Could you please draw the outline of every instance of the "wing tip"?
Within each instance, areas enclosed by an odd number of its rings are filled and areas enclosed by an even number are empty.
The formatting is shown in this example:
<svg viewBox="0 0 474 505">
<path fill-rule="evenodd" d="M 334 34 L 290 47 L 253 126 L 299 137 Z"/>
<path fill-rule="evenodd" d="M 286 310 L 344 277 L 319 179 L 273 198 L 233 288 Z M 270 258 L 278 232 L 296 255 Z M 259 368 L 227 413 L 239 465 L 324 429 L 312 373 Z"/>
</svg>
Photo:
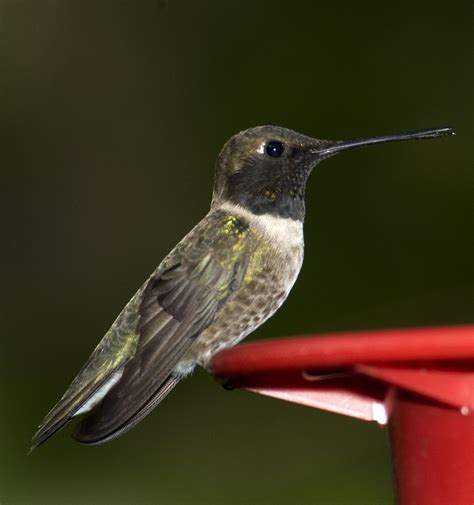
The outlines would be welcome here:
<svg viewBox="0 0 474 505">
<path fill-rule="evenodd" d="M 101 404 L 79 423 L 75 427 L 72 437 L 78 442 L 85 445 L 100 445 L 113 440 L 123 435 L 135 426 L 155 408 L 161 401 L 176 385 L 181 379 L 181 377 L 170 375 L 166 379 L 151 398 L 131 416 L 120 424 L 104 425 L 101 415 Z"/>
<path fill-rule="evenodd" d="M 49 427 L 40 427 L 32 438 L 30 447 L 27 453 L 29 455 L 43 444 L 50 438 L 63 428 L 71 419 L 69 418 L 60 424 Z M 74 440 L 84 445 L 98 445 L 107 441 L 111 437 L 103 438 L 105 437 L 99 438 L 95 437 L 84 430 L 82 426 L 83 422 L 79 422 L 75 427 L 71 435 Z"/>
<path fill-rule="evenodd" d="M 30 448 L 27 455 L 29 455 L 36 449 L 43 444 L 58 431 L 69 421 L 69 419 L 63 423 L 56 426 L 48 427 L 50 428 L 40 426 L 40 427 L 37 431 L 32 438 Z"/>
</svg>

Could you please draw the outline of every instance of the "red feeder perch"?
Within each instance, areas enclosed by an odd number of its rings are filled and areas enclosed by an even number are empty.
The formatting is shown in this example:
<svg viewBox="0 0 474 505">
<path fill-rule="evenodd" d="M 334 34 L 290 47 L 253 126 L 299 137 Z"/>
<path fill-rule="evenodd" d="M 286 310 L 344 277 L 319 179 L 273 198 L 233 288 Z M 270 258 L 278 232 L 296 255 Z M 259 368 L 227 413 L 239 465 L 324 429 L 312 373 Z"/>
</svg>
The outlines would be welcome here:
<svg viewBox="0 0 474 505">
<path fill-rule="evenodd" d="M 210 366 L 215 375 L 228 380 L 230 384 L 261 394 L 326 410 L 389 426 L 398 505 L 474 505 L 474 326 L 445 327 L 373 331 L 301 337 L 245 344 L 217 353 Z"/>
</svg>

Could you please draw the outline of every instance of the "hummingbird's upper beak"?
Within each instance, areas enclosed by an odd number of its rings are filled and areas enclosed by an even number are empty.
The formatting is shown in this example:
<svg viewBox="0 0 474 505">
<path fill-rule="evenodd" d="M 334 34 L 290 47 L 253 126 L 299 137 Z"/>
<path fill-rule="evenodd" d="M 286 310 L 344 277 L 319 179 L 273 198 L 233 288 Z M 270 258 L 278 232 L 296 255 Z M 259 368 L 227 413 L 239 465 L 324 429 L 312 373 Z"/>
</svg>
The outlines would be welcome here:
<svg viewBox="0 0 474 505">
<path fill-rule="evenodd" d="M 312 150 L 313 153 L 321 158 L 326 158 L 334 155 L 342 151 L 366 146 L 376 144 L 398 141 L 433 138 L 448 135 L 454 135 L 455 133 L 453 129 L 448 127 L 441 127 L 443 128 L 426 129 L 389 135 L 344 141 L 325 141 L 324 144 L 317 147 Z"/>
</svg>

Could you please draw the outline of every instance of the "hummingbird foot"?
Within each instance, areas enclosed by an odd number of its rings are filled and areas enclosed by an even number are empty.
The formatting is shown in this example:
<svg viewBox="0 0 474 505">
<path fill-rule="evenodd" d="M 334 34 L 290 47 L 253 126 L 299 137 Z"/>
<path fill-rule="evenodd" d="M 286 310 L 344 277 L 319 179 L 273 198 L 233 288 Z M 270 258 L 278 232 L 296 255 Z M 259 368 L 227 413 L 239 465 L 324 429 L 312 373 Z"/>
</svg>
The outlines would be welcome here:
<svg viewBox="0 0 474 505">
<path fill-rule="evenodd" d="M 222 385 L 223 389 L 227 391 L 231 391 L 237 388 L 230 383 L 228 382 L 224 382 L 220 385 Z"/>
</svg>

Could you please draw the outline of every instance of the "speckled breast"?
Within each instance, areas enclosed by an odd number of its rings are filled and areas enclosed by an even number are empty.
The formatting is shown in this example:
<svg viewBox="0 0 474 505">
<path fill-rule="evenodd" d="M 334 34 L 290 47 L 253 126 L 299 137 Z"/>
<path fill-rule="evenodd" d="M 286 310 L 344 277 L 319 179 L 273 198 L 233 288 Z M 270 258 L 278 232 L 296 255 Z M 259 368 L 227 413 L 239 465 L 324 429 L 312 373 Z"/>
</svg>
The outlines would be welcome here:
<svg viewBox="0 0 474 505">
<path fill-rule="evenodd" d="M 235 345 L 275 313 L 287 297 L 299 273 L 303 258 L 303 244 L 291 247 L 287 252 L 272 248 L 266 248 L 263 258 L 261 248 L 255 254 L 260 256 L 254 260 L 265 265 L 245 278 L 243 284 L 228 301 L 214 321 L 198 338 L 184 358 L 184 362 L 192 361 L 206 368 L 211 356 L 223 348 Z"/>
</svg>

